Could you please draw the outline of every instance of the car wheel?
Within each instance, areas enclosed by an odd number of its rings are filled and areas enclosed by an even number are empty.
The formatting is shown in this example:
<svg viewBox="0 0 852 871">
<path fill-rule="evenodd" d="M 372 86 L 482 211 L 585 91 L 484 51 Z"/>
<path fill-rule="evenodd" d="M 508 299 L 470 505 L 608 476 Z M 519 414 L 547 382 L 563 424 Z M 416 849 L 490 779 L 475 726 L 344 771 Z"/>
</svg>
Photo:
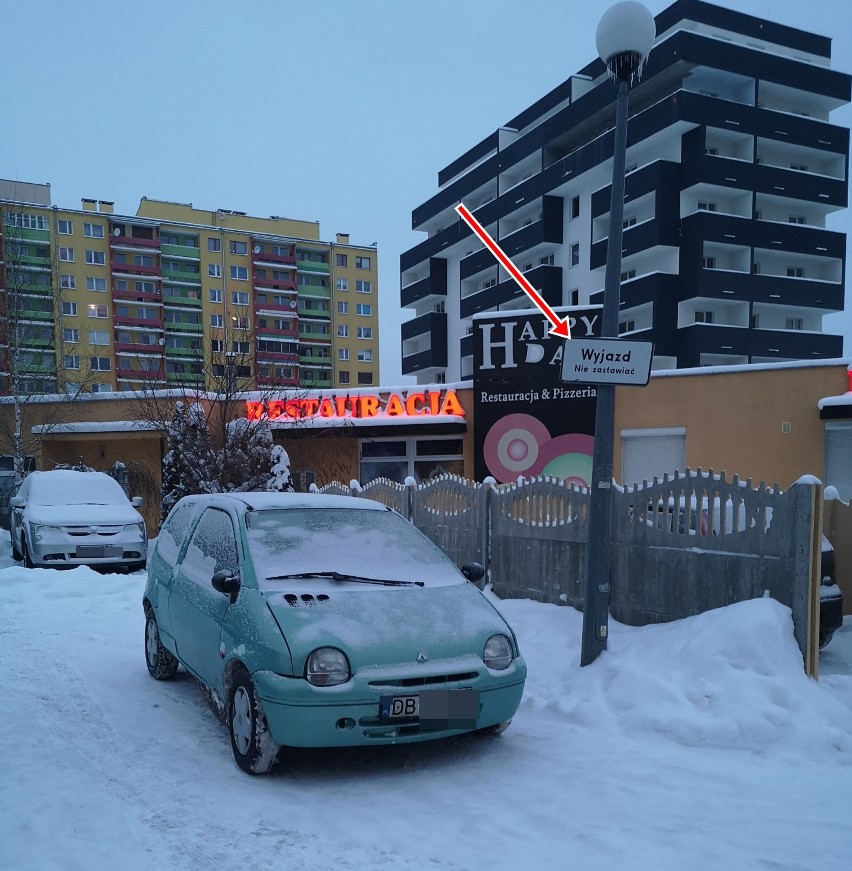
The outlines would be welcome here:
<svg viewBox="0 0 852 871">
<path fill-rule="evenodd" d="M 19 561 L 22 559 L 22 555 L 16 544 L 14 534 L 12 534 L 11 539 L 11 549 L 12 555 L 14 560 Z"/>
<path fill-rule="evenodd" d="M 146 664 L 150 675 L 158 680 L 169 680 L 176 674 L 179 664 L 177 658 L 166 648 L 162 644 L 160 638 L 155 616 L 153 610 L 149 608 L 146 614 L 145 637 L 145 652 Z"/>
<path fill-rule="evenodd" d="M 272 739 L 261 702 L 257 695 L 253 682 L 246 671 L 240 670 L 236 676 L 230 691 L 228 703 L 227 719 L 233 754 L 237 765 L 247 773 L 257 775 L 269 772 L 277 759 L 279 747 Z"/>
<path fill-rule="evenodd" d="M 820 632 L 819 637 L 819 648 L 822 649 L 827 646 L 832 639 L 835 631 L 828 631 L 826 632 Z"/>
<path fill-rule="evenodd" d="M 23 560 L 25 567 L 30 568 L 36 568 L 35 564 L 32 560 L 29 552 L 27 544 L 26 537 L 22 537 L 22 554 Z"/>
</svg>

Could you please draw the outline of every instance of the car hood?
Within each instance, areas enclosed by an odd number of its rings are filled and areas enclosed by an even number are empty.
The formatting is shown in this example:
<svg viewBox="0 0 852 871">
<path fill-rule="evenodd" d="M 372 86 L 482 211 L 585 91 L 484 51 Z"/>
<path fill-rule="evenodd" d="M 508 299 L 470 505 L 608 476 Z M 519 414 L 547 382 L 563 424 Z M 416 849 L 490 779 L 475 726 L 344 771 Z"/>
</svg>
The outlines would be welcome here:
<svg viewBox="0 0 852 871">
<path fill-rule="evenodd" d="M 264 596 L 288 642 L 296 669 L 300 671 L 306 657 L 320 646 L 338 647 L 346 653 L 354 672 L 365 666 L 417 661 L 418 654 L 426 653 L 430 661 L 474 654 L 481 657 L 486 639 L 497 632 L 512 636 L 511 630 L 498 612 L 472 583 L 430 588 L 410 587 L 387 587 L 353 590 L 345 585 L 328 593 L 324 601 L 295 583 L 291 589 L 283 592 L 265 592 Z M 284 597 L 296 595 L 296 605 L 291 605 Z"/>
<path fill-rule="evenodd" d="M 115 526 L 142 522 L 142 517 L 131 505 L 111 504 L 74 504 L 72 505 L 29 505 L 26 510 L 25 517 L 31 523 L 61 526 L 99 525 L 106 526 Z"/>
</svg>

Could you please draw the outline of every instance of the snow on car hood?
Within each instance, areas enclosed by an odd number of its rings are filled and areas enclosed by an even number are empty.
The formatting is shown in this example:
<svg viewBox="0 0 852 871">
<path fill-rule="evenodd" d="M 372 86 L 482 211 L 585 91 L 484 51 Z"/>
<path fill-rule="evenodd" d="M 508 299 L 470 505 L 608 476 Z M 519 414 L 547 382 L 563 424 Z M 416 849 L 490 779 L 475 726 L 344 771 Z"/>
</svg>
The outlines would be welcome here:
<svg viewBox="0 0 852 871">
<path fill-rule="evenodd" d="M 290 646 L 295 665 L 319 646 L 339 647 L 349 657 L 353 672 L 364 666 L 409 662 L 414 663 L 419 653 L 426 652 L 430 661 L 468 655 L 481 657 L 486 639 L 496 633 L 512 635 L 503 619 L 473 584 L 464 584 L 433 588 L 411 587 L 377 587 L 366 593 L 362 588 L 354 591 L 346 581 L 328 594 L 328 600 L 318 600 L 302 582 L 294 582 L 287 592 L 267 592 L 263 594 Z M 285 598 L 288 594 L 297 596 L 297 603 L 291 606 Z"/>
<path fill-rule="evenodd" d="M 33 523 L 60 526 L 95 525 L 112 526 L 142 522 L 142 516 L 128 503 L 127 505 L 115 504 L 84 504 L 42 505 L 30 504 L 27 508 L 26 515 L 28 520 Z"/>
</svg>

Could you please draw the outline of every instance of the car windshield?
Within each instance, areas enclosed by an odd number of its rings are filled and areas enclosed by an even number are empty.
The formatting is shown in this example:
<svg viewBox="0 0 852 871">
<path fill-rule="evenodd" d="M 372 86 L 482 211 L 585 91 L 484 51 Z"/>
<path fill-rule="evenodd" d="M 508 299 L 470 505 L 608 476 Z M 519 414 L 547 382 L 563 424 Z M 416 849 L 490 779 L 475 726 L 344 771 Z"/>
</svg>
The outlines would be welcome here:
<svg viewBox="0 0 852 871">
<path fill-rule="evenodd" d="M 90 473 L 59 470 L 39 474 L 31 480 L 29 501 L 33 504 L 47 506 L 58 505 L 111 504 L 126 503 L 127 499 L 120 485 L 111 476 L 101 473 Z"/>
<path fill-rule="evenodd" d="M 294 584 L 332 587 L 342 582 L 331 573 L 356 576 L 360 578 L 420 582 L 427 587 L 466 583 L 465 579 L 444 554 L 402 517 L 390 511 L 321 508 L 315 509 L 253 510 L 246 515 L 248 544 L 261 590 L 291 589 Z M 361 590 L 392 589 L 396 587 L 360 585 Z M 297 578 L 306 573 L 328 577 Z"/>
</svg>

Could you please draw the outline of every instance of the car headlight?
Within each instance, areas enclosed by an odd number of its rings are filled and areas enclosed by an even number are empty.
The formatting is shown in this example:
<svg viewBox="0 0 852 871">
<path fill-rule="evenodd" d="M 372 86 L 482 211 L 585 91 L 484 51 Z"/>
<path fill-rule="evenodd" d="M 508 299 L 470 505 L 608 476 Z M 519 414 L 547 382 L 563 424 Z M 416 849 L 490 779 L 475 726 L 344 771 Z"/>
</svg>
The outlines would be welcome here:
<svg viewBox="0 0 852 871">
<path fill-rule="evenodd" d="M 58 530 L 60 527 L 44 524 L 40 524 L 30 523 L 30 530 L 33 541 L 40 541 L 43 533 L 52 530 Z"/>
<path fill-rule="evenodd" d="M 487 667 L 496 670 L 504 670 L 510 665 L 514 658 L 511 641 L 507 636 L 500 634 L 494 634 L 486 642 L 483 655 L 483 660 Z"/>
<path fill-rule="evenodd" d="M 309 656 L 306 664 L 305 673 L 306 680 L 313 686 L 324 687 L 338 685 L 346 682 L 350 676 L 350 668 L 348 660 L 343 652 L 335 648 L 325 647 L 316 650 Z"/>
<path fill-rule="evenodd" d="M 143 541 L 147 539 L 147 535 L 146 526 L 144 522 L 140 522 L 138 523 L 130 524 L 125 527 L 128 531 L 132 531 L 137 534 L 141 537 Z"/>
</svg>

